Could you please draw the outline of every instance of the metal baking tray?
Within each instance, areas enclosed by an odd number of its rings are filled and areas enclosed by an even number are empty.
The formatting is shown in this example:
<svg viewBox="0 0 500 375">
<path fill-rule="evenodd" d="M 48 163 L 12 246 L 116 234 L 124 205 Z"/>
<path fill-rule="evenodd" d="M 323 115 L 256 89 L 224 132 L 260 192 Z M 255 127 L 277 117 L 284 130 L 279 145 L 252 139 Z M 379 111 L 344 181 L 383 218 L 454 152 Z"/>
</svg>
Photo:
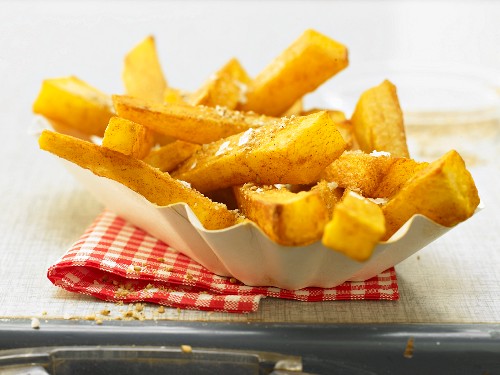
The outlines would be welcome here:
<svg viewBox="0 0 500 375">
<path fill-rule="evenodd" d="M 114 374 L 158 373 L 179 374 L 353 374 L 500 374 L 500 324 L 454 325 L 386 324 L 347 325 L 341 324 L 285 324 L 152 321 L 115 321 L 100 325 L 86 321 L 42 320 L 39 329 L 32 329 L 30 319 L 15 319 L 0 322 L 0 374 L 26 374 L 10 372 L 29 364 L 32 375 L 37 367 L 40 374 Z M 54 363 L 64 365 L 54 367 Z"/>
</svg>

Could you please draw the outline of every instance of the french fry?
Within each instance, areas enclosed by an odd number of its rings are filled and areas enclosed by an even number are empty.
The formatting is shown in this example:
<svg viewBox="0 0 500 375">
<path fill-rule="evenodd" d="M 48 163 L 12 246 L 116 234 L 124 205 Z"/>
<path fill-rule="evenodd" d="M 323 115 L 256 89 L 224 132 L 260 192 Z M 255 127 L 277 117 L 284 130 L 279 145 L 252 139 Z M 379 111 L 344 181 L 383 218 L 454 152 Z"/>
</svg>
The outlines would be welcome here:
<svg viewBox="0 0 500 375">
<path fill-rule="evenodd" d="M 188 102 L 192 105 L 203 105 L 211 107 L 221 106 L 230 109 L 235 109 L 239 102 L 243 100 L 246 94 L 247 86 L 250 82 L 250 78 L 237 59 L 233 58 L 218 71 L 201 87 L 190 96 Z"/>
<path fill-rule="evenodd" d="M 339 131 L 346 142 L 347 146 L 346 147 L 347 150 L 355 150 L 359 148 L 353 134 L 353 128 L 351 122 L 346 118 L 345 113 L 339 110 L 331 110 L 314 108 L 307 111 L 303 111 L 299 114 L 303 116 L 324 110 L 327 111 L 333 121 L 337 127 L 338 132 Z"/>
<path fill-rule="evenodd" d="M 307 30 L 254 78 L 255 79 L 249 84 L 245 102 L 241 104 L 240 109 L 244 111 L 253 111 L 272 116 L 279 116 L 289 109 L 293 104 L 307 93 L 311 92 L 328 79 L 345 68 L 348 64 L 348 52 L 345 46 L 313 30 Z"/>
<path fill-rule="evenodd" d="M 113 110 L 111 97 L 74 76 L 58 78 L 48 79 L 43 81 L 41 89 L 33 105 L 33 112 L 42 115 L 48 119 L 57 122 L 84 134 L 102 137 L 104 133 L 109 120 L 113 114 Z"/>
<path fill-rule="evenodd" d="M 284 246 L 303 246 L 321 239 L 324 226 L 329 220 L 332 213 L 328 210 L 332 207 L 326 204 L 325 200 L 332 202 L 340 196 L 336 191 L 332 191 L 326 183 L 318 184 L 315 189 L 295 193 L 291 192 L 284 186 L 266 185 L 262 186 L 248 183 L 234 188 L 235 194 L 239 209 L 249 219 L 253 221 L 274 241 Z"/>
<path fill-rule="evenodd" d="M 383 154 L 367 154 L 360 151 L 346 151 L 337 159 L 322 171 L 320 178 L 329 181 L 335 182 L 341 187 L 357 192 L 365 197 L 376 198 L 387 198 L 391 196 L 408 180 L 419 170 L 427 166 L 428 163 L 420 162 L 407 158 L 398 158 Z"/>
<path fill-rule="evenodd" d="M 125 87 L 125 91 L 127 95 L 144 99 L 159 103 L 163 102 L 165 93 L 169 88 L 161 67 L 156 48 L 155 40 L 153 36 L 148 36 L 125 55 L 122 76 L 122 80 Z M 171 142 L 175 139 L 148 129 L 157 144 L 163 145 Z M 173 88 L 168 92 L 173 92 Z"/>
<path fill-rule="evenodd" d="M 188 99 L 191 94 L 175 88 L 169 87 L 167 87 L 164 92 L 163 95 L 163 103 L 166 104 L 187 104 Z"/>
<path fill-rule="evenodd" d="M 383 206 L 383 212 L 386 218 L 387 230 L 384 240 L 388 239 L 405 223 L 415 214 L 421 214 L 446 227 L 451 227 L 472 216 L 480 201 L 475 183 L 462 158 L 455 150 L 451 150 L 437 160 L 431 163 L 425 168 L 419 171 L 401 187 L 399 191 Z"/>
<path fill-rule="evenodd" d="M 326 112 L 319 112 L 308 116 L 284 119 L 279 122 L 231 136 L 205 146 L 182 164 L 172 175 L 191 184 L 195 189 L 204 192 L 249 182 L 255 182 L 259 184 L 274 184 L 278 183 L 301 184 L 307 184 L 316 181 L 322 170 L 342 153 L 345 148 L 345 142 Z"/>
<path fill-rule="evenodd" d="M 367 153 L 374 151 L 383 151 L 388 152 L 397 157 L 404 157 L 409 158 L 409 154 L 406 139 L 403 117 L 398 98 L 396 88 L 390 81 L 386 80 L 383 83 L 364 92 L 357 103 L 353 114 L 351 120 L 356 138 L 359 145 L 360 149 Z"/>
<path fill-rule="evenodd" d="M 102 146 L 112 150 L 114 150 L 138 159 L 144 158 L 150 151 L 154 143 L 154 137 L 151 131 L 147 128 L 141 125 L 119 117 L 114 116 L 110 119 L 102 141 Z"/>
<path fill-rule="evenodd" d="M 381 208 L 375 203 L 351 191 L 346 191 L 343 200 L 335 206 L 332 219 L 325 226 L 322 241 L 325 246 L 343 253 L 347 256 L 358 261 L 364 261 L 370 257 L 374 248 L 385 233 L 385 220 Z"/>
<path fill-rule="evenodd" d="M 154 167 L 159 169 L 164 172 L 170 172 L 176 168 L 181 163 L 189 158 L 189 157 L 202 146 L 195 144 L 178 140 L 152 150 L 144 159 L 145 162 Z"/>
<path fill-rule="evenodd" d="M 158 56 L 156 48 L 155 40 L 153 36 L 148 36 L 136 46 L 125 56 L 122 77 L 126 92 L 128 95 L 145 99 L 157 102 L 162 102 L 165 91 L 167 87 L 167 82 L 164 76 Z"/>
<path fill-rule="evenodd" d="M 183 183 L 171 177 L 168 173 L 164 173 L 142 161 L 116 151 L 66 135 L 44 130 L 39 137 L 40 148 L 72 162 L 83 168 L 88 169 L 97 175 L 115 180 L 141 195 L 151 202 L 159 206 L 164 206 L 181 202 L 188 204 L 205 228 L 214 230 L 229 227 L 237 223 L 241 218 L 233 211 L 229 211 L 225 205 L 213 202 L 198 192 L 188 187 Z"/>
<path fill-rule="evenodd" d="M 179 104 L 173 104 L 163 105 L 140 99 L 127 96 L 112 95 L 113 101 L 116 111 L 119 116 L 141 124 L 159 133 L 188 142 L 204 144 L 256 127 L 275 122 L 276 118 L 252 114 L 246 114 L 221 107 L 192 106 Z"/>
<path fill-rule="evenodd" d="M 66 134 L 78 138 L 89 141 L 91 141 L 91 135 L 84 133 L 67 125 L 64 123 L 54 120 L 48 119 L 46 118 L 51 127 L 51 128 L 60 133 Z"/>
</svg>

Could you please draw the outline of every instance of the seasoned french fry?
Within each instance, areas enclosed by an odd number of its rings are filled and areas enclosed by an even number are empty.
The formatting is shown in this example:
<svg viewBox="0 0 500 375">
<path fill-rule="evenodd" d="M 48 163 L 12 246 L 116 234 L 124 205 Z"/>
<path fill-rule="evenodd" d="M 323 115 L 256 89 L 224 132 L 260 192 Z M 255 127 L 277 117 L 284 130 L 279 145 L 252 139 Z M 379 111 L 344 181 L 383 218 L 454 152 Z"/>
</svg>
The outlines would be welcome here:
<svg viewBox="0 0 500 375">
<path fill-rule="evenodd" d="M 189 97 L 189 104 L 194 105 L 203 105 L 211 107 L 221 106 L 230 109 L 235 109 L 239 102 L 245 97 L 247 86 L 250 82 L 250 78 L 237 59 L 233 58 L 218 71 L 201 87 Z"/>
<path fill-rule="evenodd" d="M 325 225 L 322 243 L 327 247 L 340 252 L 353 259 L 360 261 L 364 261 L 370 257 L 376 245 L 385 233 L 385 220 L 381 208 L 375 203 L 351 191 L 347 191 L 341 202 L 336 205 L 334 209 L 332 220 Z"/>
<path fill-rule="evenodd" d="M 50 125 L 52 129 L 60 133 L 66 134 L 78 138 L 89 141 L 91 141 L 91 135 L 84 133 L 67 125 L 64 123 L 55 120 L 47 119 L 46 119 Z"/>
<path fill-rule="evenodd" d="M 384 239 L 388 239 L 407 221 L 415 214 L 421 214 L 446 227 L 451 227 L 472 216 L 480 201 L 475 183 L 462 158 L 455 150 L 451 150 L 440 158 L 419 171 L 401 187 L 399 191 L 383 206 L 383 212 L 386 218 L 387 232 Z"/>
<path fill-rule="evenodd" d="M 190 183 L 199 191 L 204 192 L 249 182 L 255 182 L 259 184 L 273 184 L 277 183 L 306 184 L 314 182 L 324 168 L 340 155 L 345 148 L 345 143 L 329 116 L 326 112 L 319 112 L 308 116 L 291 118 L 255 129 L 250 129 L 245 132 L 231 136 L 205 146 L 180 166 L 172 175 Z"/>
<path fill-rule="evenodd" d="M 345 113 L 339 110 L 331 110 L 314 108 L 307 111 L 302 111 L 299 115 L 306 115 L 314 113 L 323 110 L 327 111 L 333 121 L 337 127 L 337 129 L 341 134 L 347 144 L 346 149 L 349 150 L 355 150 L 359 148 L 353 134 L 353 128 L 351 122 L 346 118 Z"/>
<path fill-rule="evenodd" d="M 159 169 L 164 172 L 169 172 L 176 168 L 180 163 L 186 160 L 197 150 L 202 146 L 195 144 L 178 140 L 158 148 L 151 150 L 144 160 L 147 163 L 154 167 Z"/>
<path fill-rule="evenodd" d="M 357 104 L 351 120 L 356 138 L 361 150 L 367 153 L 374 151 L 383 151 L 388 152 L 397 157 L 409 157 L 405 131 L 403 117 L 398 98 L 396 88 L 390 81 L 386 80 L 383 83 L 364 92 L 361 96 Z"/>
<path fill-rule="evenodd" d="M 408 158 L 398 158 L 383 154 L 367 154 L 360 151 L 346 151 L 341 156 L 328 166 L 324 170 L 321 174 L 320 178 L 330 181 L 335 182 L 340 186 L 357 192 L 366 197 L 375 198 L 387 198 L 391 196 L 409 179 L 420 169 L 424 168 L 429 163 L 418 162 Z"/>
<path fill-rule="evenodd" d="M 52 120 L 85 134 L 102 137 L 111 116 L 113 116 L 113 110 L 111 97 L 74 76 L 56 78 L 44 80 L 40 91 L 33 105 L 33 109 L 34 113 L 42 115 L 48 119 Z"/>
<path fill-rule="evenodd" d="M 131 96 L 142 98 L 157 102 L 162 102 L 164 93 L 167 86 L 167 82 L 164 76 L 158 56 L 156 48 L 155 40 L 153 36 L 148 36 L 130 51 L 125 57 L 122 78 L 125 88 L 127 94 Z"/>
<path fill-rule="evenodd" d="M 307 30 L 274 60 L 250 83 L 246 97 L 246 101 L 242 103 L 240 109 L 247 111 L 253 111 L 272 116 L 279 116 L 307 93 L 312 91 L 328 79 L 343 69 L 348 65 L 348 55 L 347 48 L 343 45 L 313 30 Z"/>
<path fill-rule="evenodd" d="M 72 162 L 91 171 L 96 175 L 112 179 L 124 185 L 143 196 L 151 202 L 159 206 L 165 206 L 180 202 L 188 204 L 206 229 L 222 229 L 236 224 L 240 219 L 234 211 L 229 211 L 226 206 L 212 201 L 198 192 L 188 187 L 182 182 L 171 177 L 168 173 L 164 173 L 144 162 L 127 155 L 69 136 L 49 131 L 44 129 L 39 138 L 40 148 Z"/>
<path fill-rule="evenodd" d="M 234 188 L 235 194 L 239 209 L 249 219 L 253 221 L 274 241 L 285 246 L 303 246 L 318 240 L 322 237 L 324 227 L 330 218 L 330 205 L 326 204 L 325 200 L 332 202 L 339 198 L 339 194 L 331 190 L 325 182 L 315 189 L 294 193 L 287 190 L 285 186 L 265 185 L 262 186 L 248 183 Z"/>
<path fill-rule="evenodd" d="M 153 36 L 148 36 L 125 55 L 124 66 L 122 74 L 122 80 L 124 84 L 126 93 L 131 96 L 153 101 L 159 103 L 163 102 L 165 93 L 169 88 L 165 79 L 157 53 L 155 40 Z M 174 138 L 152 131 L 155 143 L 162 145 L 172 142 Z M 168 92 L 174 92 L 173 88 Z"/>
<path fill-rule="evenodd" d="M 374 193 L 375 197 L 386 198 L 392 197 L 395 193 L 399 191 L 403 185 L 419 171 L 427 167 L 430 164 L 426 162 L 418 162 L 412 159 L 404 158 L 393 158 L 393 161 L 383 177 L 380 181 L 379 185 Z"/>
<path fill-rule="evenodd" d="M 162 105 L 132 97 L 113 95 L 113 103 L 119 116 L 141 124 L 168 136 L 188 142 L 204 144 L 256 127 L 275 122 L 275 118 L 252 114 L 246 114 L 221 107 L 192 106 L 177 104 Z"/>
<path fill-rule="evenodd" d="M 136 123 L 119 117 L 114 116 L 110 120 L 106 129 L 102 142 L 102 146 L 112 150 L 114 150 L 138 159 L 144 158 L 150 151 L 154 143 L 154 137 L 151 131 L 142 125 Z"/>
</svg>

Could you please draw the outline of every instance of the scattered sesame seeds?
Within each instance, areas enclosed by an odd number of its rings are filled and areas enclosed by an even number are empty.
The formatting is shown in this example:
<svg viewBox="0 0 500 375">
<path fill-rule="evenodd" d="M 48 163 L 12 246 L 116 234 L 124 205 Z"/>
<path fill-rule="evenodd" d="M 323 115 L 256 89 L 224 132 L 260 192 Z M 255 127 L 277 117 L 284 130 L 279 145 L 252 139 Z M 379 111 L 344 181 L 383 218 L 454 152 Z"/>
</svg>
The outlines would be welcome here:
<svg viewBox="0 0 500 375">
<path fill-rule="evenodd" d="M 192 347 L 189 345 L 181 345 L 181 351 L 184 353 L 192 353 Z"/>
<path fill-rule="evenodd" d="M 164 306 L 160 306 L 157 308 L 157 312 L 161 314 L 165 313 L 165 308 Z"/>
<path fill-rule="evenodd" d="M 104 316 L 109 316 L 109 315 L 111 311 L 108 309 L 104 309 L 100 311 L 100 314 Z"/>
</svg>

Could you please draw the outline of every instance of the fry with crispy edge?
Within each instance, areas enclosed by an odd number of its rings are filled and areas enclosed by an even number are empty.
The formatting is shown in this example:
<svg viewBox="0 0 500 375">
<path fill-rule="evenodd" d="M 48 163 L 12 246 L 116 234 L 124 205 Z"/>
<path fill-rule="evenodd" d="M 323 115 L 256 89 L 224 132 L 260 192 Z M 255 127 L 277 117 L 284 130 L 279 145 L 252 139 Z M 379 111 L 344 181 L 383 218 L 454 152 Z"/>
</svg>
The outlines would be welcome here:
<svg viewBox="0 0 500 375">
<path fill-rule="evenodd" d="M 124 66 L 122 74 L 122 80 L 124 84 L 126 92 L 128 95 L 158 102 L 162 102 L 167 83 L 162 70 L 157 53 L 155 40 L 153 36 L 148 36 L 125 55 Z"/>
<path fill-rule="evenodd" d="M 367 153 L 374 151 L 385 151 L 396 157 L 409 157 L 409 153 L 406 138 L 403 116 L 400 106 L 396 88 L 390 81 L 386 80 L 379 85 L 363 92 L 357 103 L 351 119 L 355 136 L 361 150 Z"/>
<path fill-rule="evenodd" d="M 154 167 L 159 169 L 164 172 L 169 172 L 176 168 L 181 163 L 186 160 L 197 150 L 201 147 L 200 145 L 178 140 L 161 147 L 151 150 L 149 154 L 144 159 L 144 161 Z"/>
<path fill-rule="evenodd" d="M 358 261 L 363 261 L 369 258 L 372 254 L 373 250 L 385 232 L 385 220 L 381 208 L 375 203 L 352 191 L 346 190 L 342 201 L 334 207 L 332 220 L 325 225 L 322 242 L 325 246 L 343 253 L 347 256 Z"/>
<path fill-rule="evenodd" d="M 470 173 L 466 168 L 465 163 L 457 151 L 451 150 L 440 158 L 419 171 L 401 187 L 399 191 L 383 206 L 383 212 L 386 218 L 387 228 L 385 239 L 389 239 L 395 232 L 415 214 L 421 214 L 446 227 L 451 227 L 467 219 L 473 215 L 480 201 L 477 189 Z"/>
<path fill-rule="evenodd" d="M 110 120 L 106 129 L 102 142 L 102 146 L 122 153 L 140 159 L 144 158 L 149 152 L 154 143 L 154 137 L 150 130 L 141 125 L 129 120 L 114 116 Z"/>
<path fill-rule="evenodd" d="M 251 80 L 246 72 L 237 59 L 234 58 L 229 61 L 220 69 L 216 72 L 196 91 L 189 97 L 188 103 L 194 105 L 203 105 L 212 107 L 221 106 L 231 109 L 235 109 L 239 102 L 244 99 L 247 87 Z"/>
<path fill-rule="evenodd" d="M 228 210 L 225 205 L 212 201 L 198 192 L 188 187 L 182 182 L 171 177 L 168 173 L 164 173 L 142 161 L 115 151 L 69 136 L 45 130 L 39 136 L 39 144 L 41 148 L 91 171 L 96 175 L 115 180 L 141 195 L 151 202 L 159 206 L 164 206 L 181 202 L 188 204 L 206 229 L 214 230 L 229 227 L 237 223 L 240 219 L 236 212 Z"/>
<path fill-rule="evenodd" d="M 414 175 L 419 170 L 426 167 L 429 164 L 425 162 L 418 162 L 412 159 L 399 157 L 393 157 L 386 153 L 375 153 L 367 154 L 359 150 L 357 151 L 346 151 L 337 159 L 323 170 L 320 177 L 328 181 L 335 182 L 342 187 L 357 192 L 365 197 L 374 198 L 388 198 L 398 191 L 402 185 Z"/>
<path fill-rule="evenodd" d="M 274 241 L 285 246 L 303 246 L 321 239 L 324 227 L 331 217 L 332 201 L 339 201 L 342 194 L 340 189 L 331 189 L 329 184 L 323 181 L 319 183 L 312 189 L 295 193 L 288 190 L 285 185 L 257 185 L 250 183 L 234 187 L 235 194 L 239 209 L 247 218 L 253 221 Z"/>
<path fill-rule="evenodd" d="M 76 77 L 73 76 L 44 80 L 40 91 L 33 105 L 33 112 L 42 115 L 50 120 L 53 120 L 79 132 L 89 135 L 103 136 L 109 120 L 113 115 L 113 110 L 111 97 Z"/>
<path fill-rule="evenodd" d="M 113 100 L 116 111 L 119 116 L 141 124 L 160 133 L 188 142 L 203 144 L 212 142 L 231 135 L 239 133 L 248 129 L 275 122 L 278 119 L 260 115 L 250 114 L 229 110 L 223 107 L 192 106 L 180 104 L 172 104 L 164 105 L 133 97 L 114 95 Z"/>
<path fill-rule="evenodd" d="M 325 81 L 343 69 L 348 65 L 348 52 L 345 46 L 316 31 L 308 29 L 266 67 L 261 71 L 249 85 L 246 101 L 242 103 L 240 108 L 245 111 L 253 111 L 272 116 L 279 116 L 284 113 L 298 100 L 308 93 L 313 91 Z"/>
<path fill-rule="evenodd" d="M 322 170 L 342 153 L 345 148 L 345 142 L 326 112 L 320 112 L 307 116 L 287 118 L 275 123 L 228 137 L 204 146 L 171 174 L 175 177 L 188 182 L 197 190 L 205 192 L 249 182 L 255 182 L 259 184 L 309 184 L 315 182 Z"/>
</svg>

